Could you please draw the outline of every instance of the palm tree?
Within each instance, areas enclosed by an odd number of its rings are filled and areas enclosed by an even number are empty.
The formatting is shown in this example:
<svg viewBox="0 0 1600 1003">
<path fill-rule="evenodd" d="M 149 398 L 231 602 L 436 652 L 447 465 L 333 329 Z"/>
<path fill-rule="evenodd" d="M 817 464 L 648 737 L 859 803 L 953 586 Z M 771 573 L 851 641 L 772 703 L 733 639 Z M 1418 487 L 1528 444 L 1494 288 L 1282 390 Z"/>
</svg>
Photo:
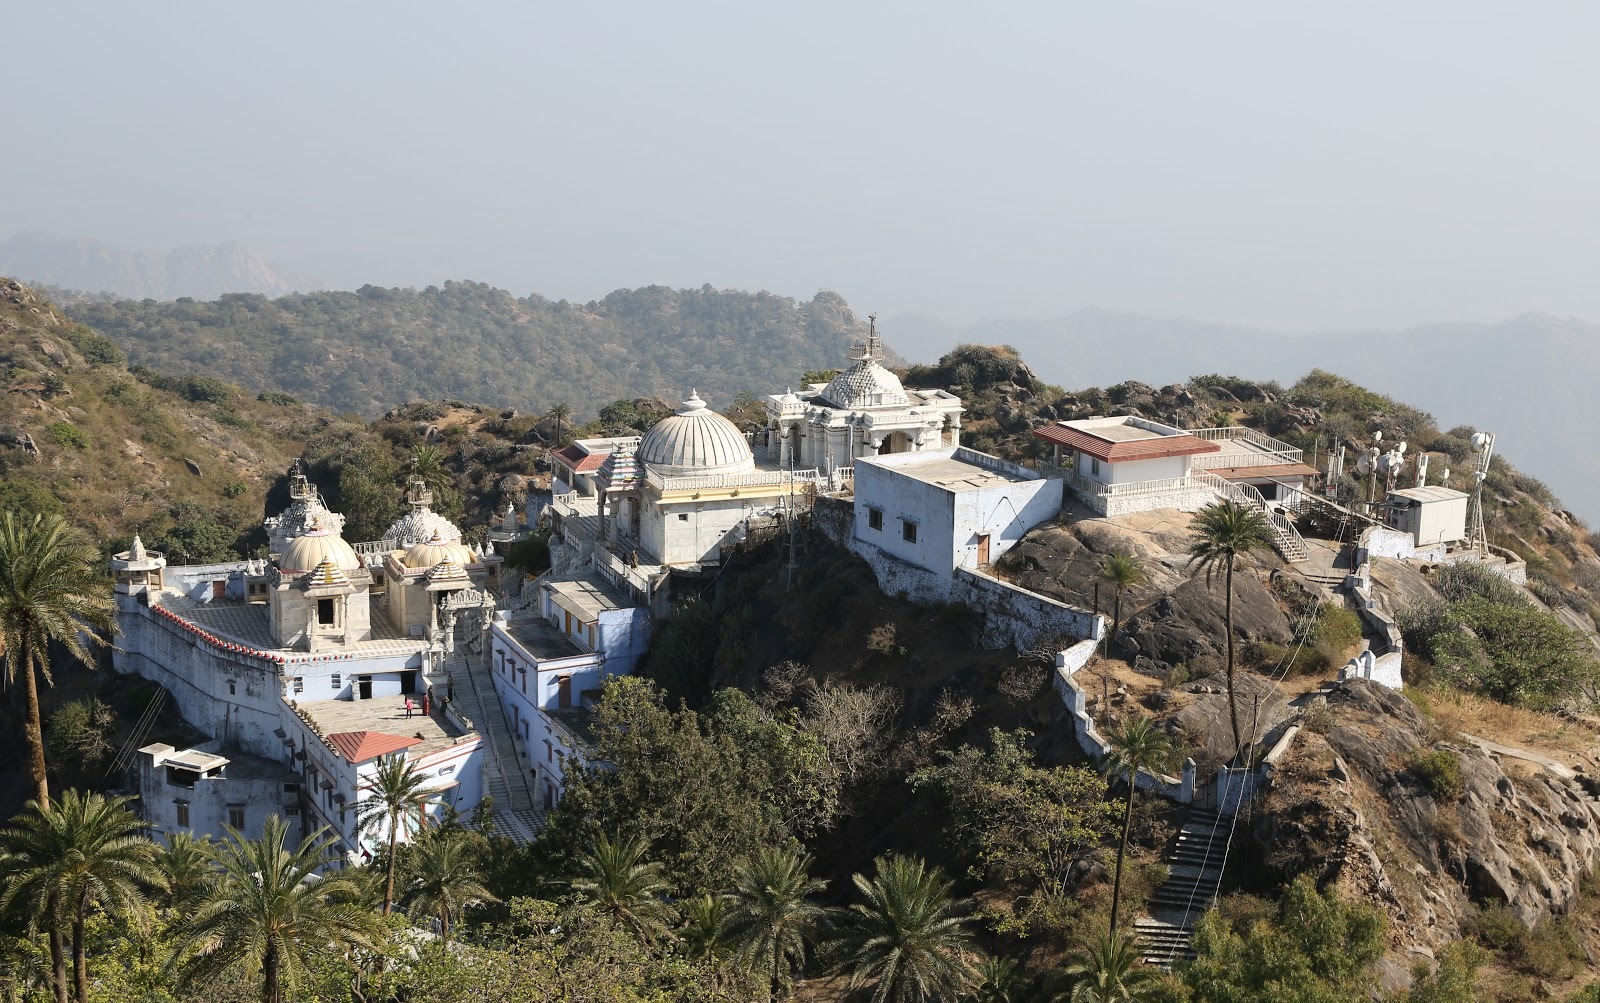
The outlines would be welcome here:
<svg viewBox="0 0 1600 1003">
<path fill-rule="evenodd" d="M 325 829 L 318 830 L 292 849 L 285 847 L 288 825 L 276 815 L 269 817 L 258 840 L 248 840 L 235 831 L 216 853 L 222 876 L 181 929 L 184 960 L 182 982 L 190 986 L 226 975 L 258 974 L 262 977 L 262 1003 L 285 1003 L 285 986 L 293 987 L 314 958 L 344 954 L 354 949 L 375 949 L 376 923 L 371 912 L 360 903 L 362 885 L 349 873 L 334 870 L 319 877 L 316 872 L 329 863 L 332 840 L 324 838 Z"/>
<path fill-rule="evenodd" d="M 1146 984 L 1158 978 L 1157 970 L 1144 964 L 1132 937 L 1109 932 L 1080 948 L 1076 961 L 1062 971 L 1075 981 L 1070 992 L 1056 998 L 1063 1003 L 1137 1003 L 1136 992 Z"/>
<path fill-rule="evenodd" d="M 686 946 L 691 957 L 699 959 L 717 959 L 725 952 L 727 936 L 728 898 L 722 896 L 705 893 L 685 901 L 681 907 L 686 926 L 679 932 L 679 940 Z"/>
<path fill-rule="evenodd" d="M 1128 588 L 1142 584 L 1149 579 L 1141 561 L 1133 554 L 1115 553 L 1102 558 L 1099 571 L 1101 578 L 1114 587 L 1114 616 L 1108 647 L 1115 645 L 1120 631 L 1121 615 L 1121 604 L 1124 592 Z"/>
<path fill-rule="evenodd" d="M 1124 860 L 1130 833 L 1137 775 L 1140 770 L 1153 774 L 1163 772 L 1168 768 L 1174 755 L 1173 746 L 1168 735 L 1142 717 L 1126 717 L 1111 730 L 1107 737 L 1111 748 L 1103 764 L 1108 773 L 1123 776 L 1129 786 L 1125 807 L 1122 834 L 1116 863 L 1110 925 L 1110 932 L 1115 933 L 1117 928 Z"/>
<path fill-rule="evenodd" d="M 1227 501 L 1206 506 L 1197 514 L 1191 528 L 1193 539 L 1189 551 L 1189 566 L 1204 568 L 1208 586 L 1216 570 L 1221 568 L 1225 578 L 1225 612 L 1228 698 L 1236 758 L 1244 747 L 1239 720 L 1235 683 L 1235 641 L 1233 623 L 1233 577 L 1237 559 L 1256 551 L 1270 548 L 1272 539 L 1271 529 L 1264 515 L 1259 510 Z"/>
<path fill-rule="evenodd" d="M 483 884 L 475 858 L 476 848 L 473 838 L 463 830 L 435 830 L 415 844 L 407 857 L 406 870 L 409 877 L 405 888 L 407 914 L 413 918 L 432 916 L 439 919 L 441 937 L 446 943 L 450 941 L 456 920 L 467 908 L 500 902 Z"/>
<path fill-rule="evenodd" d="M 727 934 L 744 969 L 760 973 L 773 999 L 789 987 L 792 972 L 804 964 L 807 945 L 826 914 L 824 909 L 809 899 L 824 889 L 827 882 L 809 877 L 810 855 L 783 848 L 762 848 L 737 869 L 727 921 Z"/>
<path fill-rule="evenodd" d="M 439 447 L 429 444 L 422 444 L 415 448 L 410 456 L 411 471 L 410 475 L 423 481 L 427 488 L 437 496 L 453 484 L 453 478 L 446 465 L 446 454 Z"/>
<path fill-rule="evenodd" d="M 36 672 L 42 675 L 46 684 L 53 684 L 48 649 L 52 641 L 62 646 L 69 655 L 87 665 L 91 664 L 91 647 L 103 646 L 112 630 L 113 601 L 98 568 L 98 554 L 80 539 L 61 516 L 40 514 L 28 519 L 8 511 L 0 514 L 0 655 L 4 655 L 7 685 L 23 677 L 27 715 L 24 726 L 31 754 L 31 767 L 37 803 L 43 811 L 50 805 Z"/>
<path fill-rule="evenodd" d="M 982 959 L 976 967 L 976 984 L 971 998 L 976 1003 L 1013 1003 L 1021 997 L 1026 986 L 1026 978 L 1016 958 L 994 955 Z"/>
<path fill-rule="evenodd" d="M 564 429 L 572 414 L 572 407 L 567 402 L 557 402 L 547 413 L 547 417 L 555 421 L 556 425 L 556 443 L 558 447 L 564 445 Z"/>
<path fill-rule="evenodd" d="M 88 1003 L 88 983 L 84 924 L 96 908 L 114 915 L 126 915 L 145 901 L 145 887 L 160 884 L 162 877 L 157 862 L 157 846 L 142 834 L 145 826 L 127 807 L 132 799 L 67 790 L 55 805 L 44 807 L 31 800 L 10 827 L 0 831 L 0 848 L 16 867 L 0 900 L 0 909 L 7 909 L 20 900 L 36 919 L 49 927 L 58 982 L 56 998 L 65 999 L 65 973 L 60 950 L 61 927 L 70 926 L 74 997 L 78 1003 Z"/>
<path fill-rule="evenodd" d="M 426 793 L 427 778 L 418 774 L 410 760 L 401 754 L 380 761 L 367 789 L 370 793 L 356 804 L 356 825 L 361 834 L 388 839 L 387 873 L 382 913 L 389 915 L 393 904 L 396 867 L 396 847 L 403 828 L 408 838 L 421 828 L 423 813 L 422 800 Z"/>
<path fill-rule="evenodd" d="M 592 902 L 617 926 L 627 928 L 642 942 L 653 942 L 666 934 L 674 916 L 671 906 L 663 897 L 668 888 L 661 864 L 643 862 L 647 844 L 637 836 L 611 838 L 601 834 L 590 849 L 577 860 L 578 877 L 570 882 L 571 891 Z"/>
<path fill-rule="evenodd" d="M 176 912 L 185 913 L 202 898 L 216 877 L 214 848 L 208 836 L 197 837 L 188 831 L 166 835 L 166 846 L 158 859 L 168 906 Z"/>
<path fill-rule="evenodd" d="M 952 884 L 937 868 L 929 869 L 922 860 L 891 853 L 875 860 L 875 876 L 870 880 L 858 873 L 851 879 L 864 901 L 851 904 L 839 917 L 840 931 L 830 947 L 849 972 L 852 990 L 871 982 L 873 1003 L 915 1003 L 953 999 L 974 980 L 972 923 L 965 903 L 951 897 Z"/>
</svg>

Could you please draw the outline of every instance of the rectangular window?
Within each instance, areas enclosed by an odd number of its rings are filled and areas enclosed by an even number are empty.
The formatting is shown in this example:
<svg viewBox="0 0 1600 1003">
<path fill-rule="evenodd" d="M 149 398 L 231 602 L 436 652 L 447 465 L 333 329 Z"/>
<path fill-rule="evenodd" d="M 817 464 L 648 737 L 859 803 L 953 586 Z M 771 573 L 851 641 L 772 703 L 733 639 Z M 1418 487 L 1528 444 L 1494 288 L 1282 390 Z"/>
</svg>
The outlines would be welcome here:
<svg viewBox="0 0 1600 1003">
<path fill-rule="evenodd" d="M 553 763 L 553 747 L 551 742 L 547 738 L 544 742 L 546 750 L 547 763 Z"/>
<path fill-rule="evenodd" d="M 902 520 L 902 533 L 904 541 L 913 543 L 917 542 L 917 524 Z"/>
<path fill-rule="evenodd" d="M 335 623 L 335 601 L 331 598 L 317 599 L 317 615 L 319 625 L 330 626 Z"/>
<path fill-rule="evenodd" d="M 1100 474 L 1100 460 L 1096 457 L 1091 457 L 1091 474 L 1097 476 Z"/>
<path fill-rule="evenodd" d="M 293 692 L 296 694 L 303 694 L 304 690 L 304 682 L 303 677 L 293 677 Z"/>
<path fill-rule="evenodd" d="M 231 695 L 236 695 L 236 681 L 231 679 L 227 681 L 228 693 Z"/>
<path fill-rule="evenodd" d="M 331 675 L 331 687 L 335 690 L 341 689 L 341 676 L 338 672 Z"/>
<path fill-rule="evenodd" d="M 176 819 L 176 824 L 180 827 L 188 827 L 190 824 L 189 803 L 185 801 L 175 801 Z"/>
<path fill-rule="evenodd" d="M 679 521 L 688 521 L 688 514 L 684 513 L 680 513 L 678 516 Z"/>
<path fill-rule="evenodd" d="M 869 528 L 876 530 L 882 530 L 883 526 L 883 514 L 882 510 L 874 508 L 868 508 L 868 520 Z"/>
<path fill-rule="evenodd" d="M 227 810 L 228 812 L 228 825 L 232 828 L 238 831 L 243 831 L 245 827 L 245 810 L 244 806 L 236 806 L 230 805 Z"/>
<path fill-rule="evenodd" d="M 297 794 L 299 791 L 299 783 L 286 783 L 282 785 L 283 793 L 290 794 Z"/>
</svg>

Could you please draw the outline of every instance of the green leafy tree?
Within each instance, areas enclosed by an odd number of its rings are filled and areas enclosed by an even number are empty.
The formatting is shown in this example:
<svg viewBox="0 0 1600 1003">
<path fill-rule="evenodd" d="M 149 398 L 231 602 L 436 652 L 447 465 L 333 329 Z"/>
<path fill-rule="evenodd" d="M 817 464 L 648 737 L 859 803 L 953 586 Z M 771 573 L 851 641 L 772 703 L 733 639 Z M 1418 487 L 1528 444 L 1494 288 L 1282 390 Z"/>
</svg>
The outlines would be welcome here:
<svg viewBox="0 0 1600 1003">
<path fill-rule="evenodd" d="M 460 829 L 436 829 L 420 839 L 407 854 L 404 896 L 407 914 L 413 918 L 431 917 L 438 918 L 442 940 L 450 942 L 458 918 L 469 908 L 500 902 L 483 884 L 476 857 L 479 849 L 473 836 Z"/>
<path fill-rule="evenodd" d="M 1105 801 L 1106 781 L 1091 770 L 1076 767 L 1060 768 L 1036 766 L 1025 744 L 1028 732 L 992 729 L 988 751 L 965 745 L 954 752 L 940 752 L 942 762 L 911 775 L 912 786 L 937 791 L 949 807 L 945 831 L 958 848 L 977 857 L 989 874 L 1030 885 L 1047 902 L 1063 895 L 1072 866 L 1113 831 L 1113 808 Z"/>
<path fill-rule="evenodd" d="M 689 708 L 667 709 L 661 690 L 641 677 L 617 677 L 607 680 L 591 720 L 592 750 L 590 765 L 568 775 L 567 790 L 551 816 L 542 842 L 554 860 L 586 853 L 601 834 L 625 830 L 640 835 L 663 866 L 679 898 L 729 887 L 737 864 L 761 847 L 782 841 L 782 815 L 771 779 L 784 771 L 765 761 L 758 748 L 741 749 L 732 736 Z"/>
<path fill-rule="evenodd" d="M 70 763 L 82 770 L 90 770 L 99 766 L 114 749 L 109 736 L 115 724 L 115 716 L 110 706 L 93 696 L 65 703 L 51 715 L 46 730 L 46 747 L 58 763 Z"/>
<path fill-rule="evenodd" d="M 181 502 L 171 508 L 172 525 L 151 542 L 152 549 L 158 550 L 175 563 L 196 564 L 218 563 L 237 559 L 239 555 L 236 545 L 240 534 L 215 513 L 203 506 L 192 502 Z"/>
<path fill-rule="evenodd" d="M 825 888 L 826 882 L 809 877 L 810 855 L 783 848 L 763 848 L 741 866 L 736 875 L 726 919 L 726 935 L 745 970 L 760 974 L 772 998 L 787 994 L 793 972 L 804 965 L 807 948 L 825 917 L 825 910 L 811 899 Z"/>
<path fill-rule="evenodd" d="M 1439 954 L 1437 968 L 1430 972 L 1426 964 L 1419 963 L 1413 967 L 1413 981 L 1410 989 L 1400 998 L 1405 1003 L 1479 1003 L 1484 997 L 1479 991 L 1478 972 L 1488 960 L 1489 954 L 1476 943 L 1469 940 L 1447 946 Z M 1591 986 L 1587 999 L 1600 998 L 1595 986 Z M 1573 997 L 1574 1001 L 1584 999 L 1581 994 Z"/>
<path fill-rule="evenodd" d="M 418 773 L 409 758 L 403 755 L 395 755 L 382 760 L 372 775 L 367 788 L 368 793 L 356 805 L 356 826 L 362 834 L 387 840 L 387 854 L 383 914 L 388 915 L 393 906 L 398 844 L 403 833 L 408 839 L 421 828 L 424 813 L 423 800 L 427 794 L 428 778 Z"/>
<path fill-rule="evenodd" d="M 181 985 L 190 989 L 212 985 L 224 978 L 260 979 L 262 1003 L 286 1003 L 288 992 L 305 980 L 315 964 L 331 958 L 343 962 L 352 951 L 377 947 L 377 924 L 372 913 L 360 903 L 365 889 L 355 872 L 333 871 L 316 875 L 329 860 L 331 842 L 320 829 L 291 849 L 285 846 L 288 825 L 278 816 L 270 816 L 259 839 L 249 840 L 234 832 L 218 849 L 220 879 L 178 930 L 182 949 Z"/>
<path fill-rule="evenodd" d="M 1113 930 L 1092 940 L 1081 947 L 1073 961 L 1062 971 L 1071 981 L 1071 991 L 1057 998 L 1063 1003 L 1138 1003 L 1140 989 L 1159 978 L 1159 973 L 1155 968 L 1145 965 L 1134 938 Z"/>
<path fill-rule="evenodd" d="M 31 769 L 39 807 L 49 808 L 49 792 L 37 679 L 41 675 L 47 685 L 53 684 L 49 658 L 50 644 L 57 644 L 78 661 L 92 666 L 91 648 L 104 645 L 112 629 L 111 618 L 114 607 L 106 580 L 100 575 L 98 554 L 74 534 L 62 516 L 40 514 L 27 519 L 8 511 L 0 514 L 0 654 L 4 654 L 7 683 L 13 686 L 21 676 L 26 701 L 25 734 L 31 754 Z"/>
<path fill-rule="evenodd" d="M 609 837 L 601 834 L 588 852 L 576 861 L 577 876 L 570 881 L 570 888 L 578 896 L 588 900 L 617 927 L 628 930 L 643 943 L 651 943 L 666 937 L 675 913 L 665 897 L 668 887 L 661 864 L 644 860 L 647 849 L 645 842 L 637 836 Z"/>
<path fill-rule="evenodd" d="M 0 831 L 0 848 L 14 867 L 0 900 L 0 909 L 19 904 L 50 932 L 56 965 L 57 999 L 64 999 L 66 987 L 60 956 L 61 925 L 69 930 L 73 972 L 73 995 L 77 1003 L 87 1003 L 89 990 L 84 926 L 96 909 L 123 915 L 144 904 L 146 888 L 160 883 L 156 846 L 143 835 L 144 824 L 127 808 L 132 799 L 67 790 L 53 806 L 30 801 L 10 827 Z"/>
<path fill-rule="evenodd" d="M 1114 605 L 1113 622 L 1109 640 L 1111 646 L 1115 646 L 1120 633 L 1122 600 L 1126 589 L 1143 584 L 1148 580 L 1148 575 L 1139 559 L 1132 554 L 1116 553 L 1104 557 L 1101 562 L 1099 572 L 1102 579 L 1114 587 Z"/>
<path fill-rule="evenodd" d="M 1147 719 L 1129 716 L 1120 721 L 1107 735 L 1111 750 L 1103 764 L 1108 773 L 1122 777 L 1128 786 L 1114 878 L 1110 930 L 1114 935 L 1118 924 L 1124 862 L 1131 829 L 1133 807 L 1137 788 L 1136 778 L 1140 771 L 1152 774 L 1163 773 L 1169 768 L 1175 755 L 1170 737 Z"/>
<path fill-rule="evenodd" d="M 1208 585 L 1219 568 L 1224 578 L 1225 594 L 1226 666 L 1230 719 L 1235 745 L 1235 757 L 1243 750 L 1244 744 L 1239 719 L 1235 680 L 1236 663 L 1233 612 L 1233 577 L 1238 559 L 1258 551 L 1270 549 L 1272 538 L 1270 526 L 1261 512 L 1229 501 L 1208 505 L 1198 513 L 1192 525 L 1193 540 L 1189 549 L 1189 566 L 1204 569 Z"/>
<path fill-rule="evenodd" d="M 975 1003 L 1019 1003 L 1025 996 L 1029 981 L 1017 958 L 1000 955 L 989 955 L 982 958 L 976 966 L 972 999 Z"/>
<path fill-rule="evenodd" d="M 1198 958 L 1182 973 L 1194 1003 L 1236 1003 L 1243 1000 L 1273 1000 L 1285 1003 L 1368 1003 L 1374 996 L 1376 982 L 1374 967 L 1386 948 L 1384 915 L 1365 905 L 1343 902 L 1333 895 L 1320 892 L 1311 877 L 1303 874 L 1292 882 L 1280 897 L 1275 916 L 1255 919 L 1243 930 L 1234 929 L 1219 911 L 1212 910 L 1196 925 L 1193 942 Z"/>
<path fill-rule="evenodd" d="M 920 1003 L 937 1000 L 953 1000 L 974 982 L 976 947 L 967 903 L 952 896 L 952 883 L 936 868 L 930 869 L 920 860 L 892 853 L 877 859 L 872 879 L 856 873 L 852 879 L 861 901 L 853 903 L 838 916 L 838 934 L 829 947 L 847 974 L 852 990 L 871 985 L 872 1003 Z"/>
</svg>

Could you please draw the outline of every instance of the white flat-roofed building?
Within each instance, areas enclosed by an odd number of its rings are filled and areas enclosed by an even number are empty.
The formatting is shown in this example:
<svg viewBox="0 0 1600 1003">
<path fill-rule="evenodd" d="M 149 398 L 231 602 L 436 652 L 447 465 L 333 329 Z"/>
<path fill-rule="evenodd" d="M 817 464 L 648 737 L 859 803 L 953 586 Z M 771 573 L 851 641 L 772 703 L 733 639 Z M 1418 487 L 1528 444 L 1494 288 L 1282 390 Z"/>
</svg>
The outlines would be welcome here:
<svg viewBox="0 0 1600 1003">
<path fill-rule="evenodd" d="M 1458 542 L 1467 539 L 1467 512 L 1469 496 L 1462 491 L 1437 485 L 1392 490 L 1388 492 L 1383 519 L 1389 527 L 1410 534 L 1418 547 Z"/>
<path fill-rule="evenodd" d="M 1013 463 L 963 447 L 859 458 L 855 470 L 854 538 L 899 559 L 943 576 L 959 568 L 985 568 L 1018 542 L 1028 530 L 1058 515 L 1061 505 L 1061 481 Z"/>
</svg>

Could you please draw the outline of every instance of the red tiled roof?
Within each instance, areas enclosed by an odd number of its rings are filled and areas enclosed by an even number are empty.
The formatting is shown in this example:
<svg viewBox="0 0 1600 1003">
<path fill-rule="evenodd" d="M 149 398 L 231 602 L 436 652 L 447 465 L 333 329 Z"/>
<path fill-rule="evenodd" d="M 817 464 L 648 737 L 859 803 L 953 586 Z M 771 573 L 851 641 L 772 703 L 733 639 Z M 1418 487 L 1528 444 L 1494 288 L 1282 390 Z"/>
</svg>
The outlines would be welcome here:
<svg viewBox="0 0 1600 1003">
<path fill-rule="evenodd" d="M 373 731 L 361 731 L 326 735 L 327 740 L 351 763 L 361 763 L 379 756 L 409 748 L 422 742 L 420 738 L 399 736 Z"/>
<path fill-rule="evenodd" d="M 1221 448 L 1217 443 L 1200 439 L 1187 433 L 1183 434 L 1122 441 L 1111 441 L 1082 430 L 1071 428 L 1058 424 L 1048 424 L 1034 429 L 1033 436 L 1108 462 L 1151 459 L 1202 453 L 1220 452 Z"/>
<path fill-rule="evenodd" d="M 1304 463 L 1288 463 L 1275 465 L 1210 468 L 1208 472 L 1229 480 L 1269 479 L 1287 477 L 1316 476 L 1321 472 L 1316 468 Z"/>
<path fill-rule="evenodd" d="M 555 461 L 577 473 L 587 473 L 599 470 L 609 453 L 587 453 L 574 443 L 550 454 Z"/>
</svg>

